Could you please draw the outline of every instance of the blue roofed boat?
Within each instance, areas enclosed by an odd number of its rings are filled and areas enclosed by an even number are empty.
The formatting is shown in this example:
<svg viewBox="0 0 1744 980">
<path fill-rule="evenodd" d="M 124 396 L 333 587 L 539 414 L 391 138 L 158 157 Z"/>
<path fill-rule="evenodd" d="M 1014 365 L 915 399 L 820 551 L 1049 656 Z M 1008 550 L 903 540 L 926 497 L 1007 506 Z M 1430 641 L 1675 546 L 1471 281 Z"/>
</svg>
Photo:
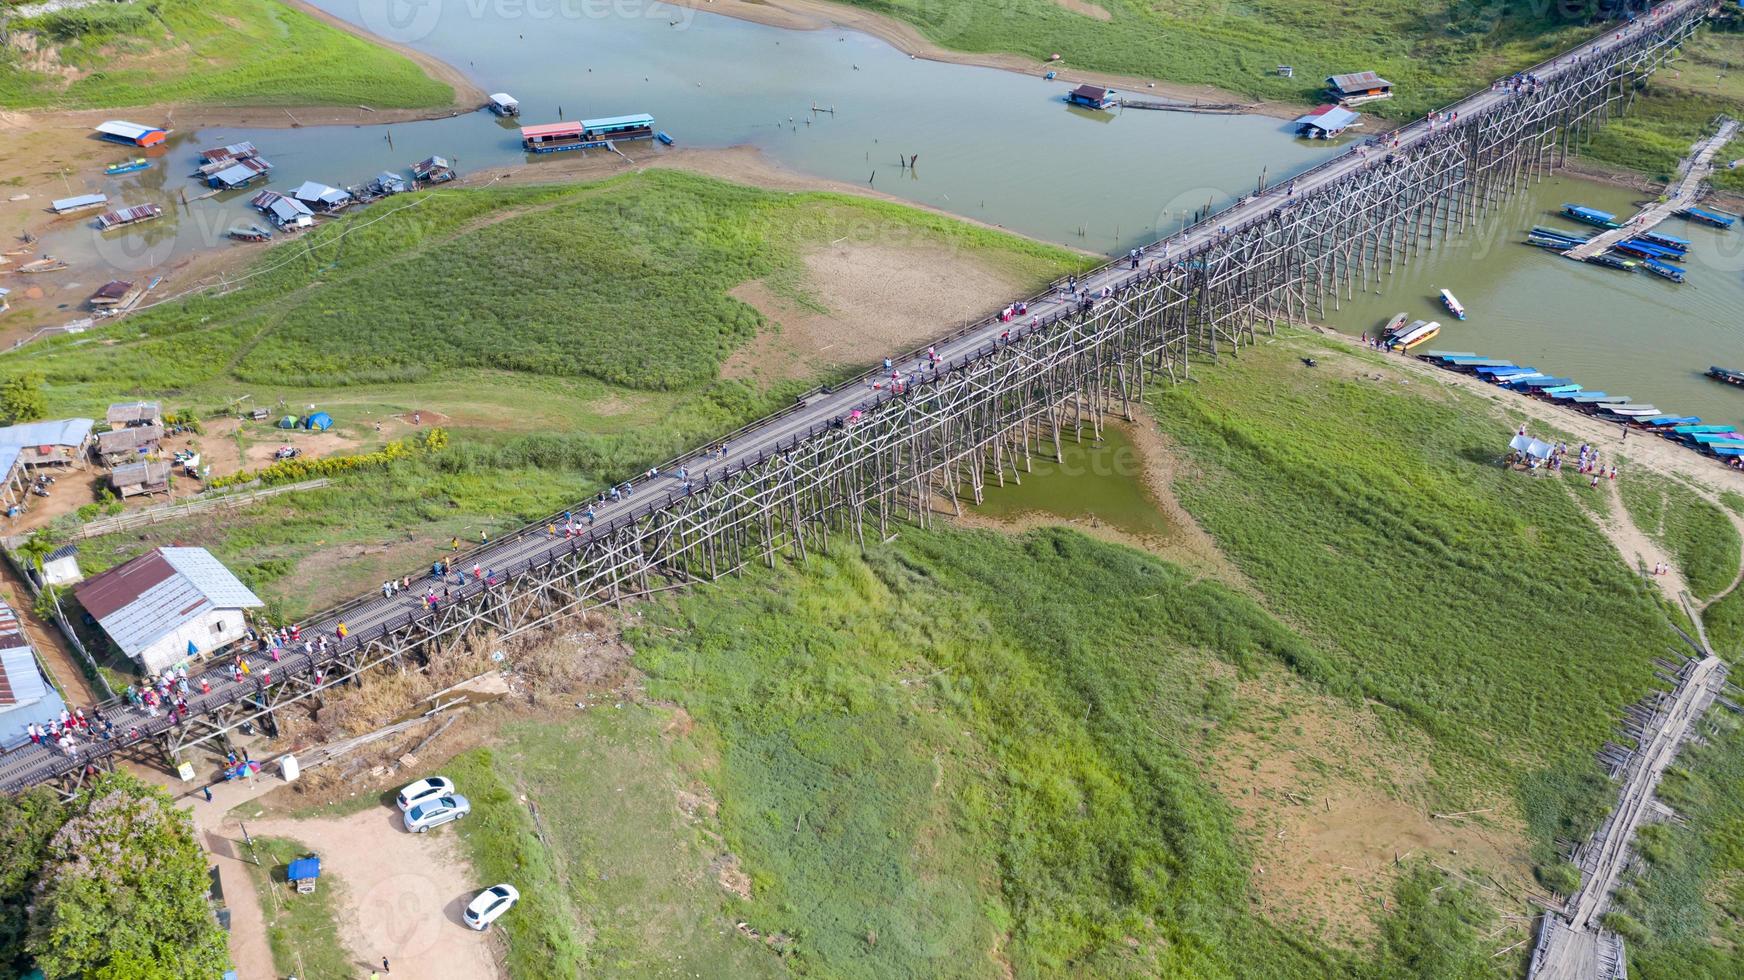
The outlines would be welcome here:
<svg viewBox="0 0 1744 980">
<path fill-rule="evenodd" d="M 1520 366 L 1509 364 L 1492 366 L 1481 366 L 1476 369 L 1477 373 L 1484 375 L 1492 375 L 1506 373 L 1533 372 L 1537 369 L 1529 366 Z"/>
<path fill-rule="evenodd" d="M 1599 403 L 1605 401 L 1609 396 L 1602 392 L 1591 392 L 1583 391 L 1569 396 L 1568 400 L 1578 404 Z"/>
<path fill-rule="evenodd" d="M 1579 205 L 1566 203 L 1562 206 L 1561 213 L 1565 216 L 1583 223 L 1606 229 L 1615 229 L 1621 227 L 1614 214 L 1600 210 Z"/>
<path fill-rule="evenodd" d="M 1701 445 L 1705 445 L 1718 443 L 1722 444 L 1740 442 L 1741 436 L 1733 430 L 1722 433 L 1707 433 L 1695 434 L 1688 437 L 1689 440 Z"/>
<path fill-rule="evenodd" d="M 1427 352 L 1422 356 L 1435 359 L 1448 360 L 1459 358 L 1475 358 L 1479 356 L 1474 352 L 1456 352 L 1432 350 Z"/>
<path fill-rule="evenodd" d="M 1642 264 L 1649 273 L 1675 283 L 1683 283 L 1686 279 L 1686 271 L 1654 258 L 1644 258 Z"/>
<path fill-rule="evenodd" d="M 1744 447 L 1711 447 L 1715 455 L 1729 458 L 1744 457 Z"/>
<path fill-rule="evenodd" d="M 1637 237 L 1659 245 L 1683 252 L 1688 250 L 1692 243 L 1690 240 L 1677 237 L 1654 231 L 1643 231 Z"/>
<path fill-rule="evenodd" d="M 1460 358 L 1448 360 L 1448 365 L 1455 368 L 1474 370 L 1482 368 L 1501 368 L 1512 367 L 1511 363 L 1501 359 L 1481 358 Z"/>
<path fill-rule="evenodd" d="M 1530 234 L 1542 237 L 1564 239 L 1576 243 L 1583 243 L 1588 240 L 1588 236 L 1556 228 L 1545 226 L 1534 226 Z"/>
<path fill-rule="evenodd" d="M 1744 371 L 1733 370 L 1711 365 L 1705 373 L 1708 377 L 1733 385 L 1744 386 Z"/>
<path fill-rule="evenodd" d="M 1683 208 L 1676 212 L 1679 216 L 1718 228 L 1729 229 L 1736 223 L 1739 216 L 1713 209 L 1705 209 L 1692 206 Z"/>
<path fill-rule="evenodd" d="M 1571 383 L 1569 384 L 1546 388 L 1540 388 L 1537 393 L 1553 397 L 1560 395 L 1566 395 L 1575 393 L 1581 390 L 1580 384 Z"/>
<path fill-rule="evenodd" d="M 1684 253 L 1636 238 L 1631 238 L 1618 243 L 1613 246 L 1616 250 L 1632 255 L 1648 259 L 1680 260 L 1684 257 Z"/>
<path fill-rule="evenodd" d="M 1696 424 L 1700 422 L 1699 417 L 1677 416 L 1668 415 L 1655 419 L 1651 420 L 1653 425 L 1662 426 L 1670 426 Z"/>
<path fill-rule="evenodd" d="M 1730 425 L 1702 424 L 1675 425 L 1673 432 L 1680 434 L 1699 434 L 1725 432 L 1732 431 L 1735 427 Z"/>
<path fill-rule="evenodd" d="M 1565 386 L 1574 383 L 1568 378 L 1528 378 L 1519 380 L 1517 384 L 1530 388 L 1547 388 Z"/>
</svg>

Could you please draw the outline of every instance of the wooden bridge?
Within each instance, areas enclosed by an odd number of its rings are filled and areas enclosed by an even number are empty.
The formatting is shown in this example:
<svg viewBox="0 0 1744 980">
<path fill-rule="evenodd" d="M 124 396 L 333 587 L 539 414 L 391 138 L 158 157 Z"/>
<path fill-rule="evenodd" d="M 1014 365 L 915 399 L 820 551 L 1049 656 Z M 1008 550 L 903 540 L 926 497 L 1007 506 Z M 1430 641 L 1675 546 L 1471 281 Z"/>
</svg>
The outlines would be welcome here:
<svg viewBox="0 0 1744 980">
<path fill-rule="evenodd" d="M 1194 364 L 1235 351 L 1281 321 L 1305 321 L 1465 229 L 1513 192 L 1561 164 L 1571 144 L 1630 103 L 1639 85 L 1671 56 L 1709 11 L 1710 0 L 1669 0 L 1655 11 L 1527 71 L 1530 82 L 1498 85 L 1296 175 L 1287 184 L 1245 199 L 1161 242 L 1029 300 L 1025 315 L 984 320 L 897 360 L 896 374 L 878 370 L 837 387 L 815 390 L 782 412 L 725 436 L 725 455 L 702 450 L 668 462 L 624 498 L 596 507 L 597 520 L 575 537 L 547 535 L 560 514 L 453 559 L 453 569 L 491 572 L 438 583 L 415 571 L 415 588 L 396 597 L 366 596 L 312 618 L 303 634 L 335 637 L 321 653 L 290 652 L 272 666 L 273 685 L 260 684 L 260 671 L 235 684 L 224 661 L 202 668 L 212 691 L 187 697 L 192 714 L 180 723 L 113 703 L 103 708 L 127 737 L 82 742 L 70 753 L 29 745 L 0 759 L 0 791 L 53 781 L 66 793 L 129 747 L 159 747 L 172 759 L 191 746 L 219 742 L 244 723 L 276 731 L 276 713 L 331 685 L 361 680 L 372 668 L 438 658 L 482 630 L 504 637 L 543 627 L 585 609 L 725 575 L 754 562 L 889 534 L 893 521 L 929 522 L 937 511 L 980 499 L 987 482 L 1021 481 L 1036 453 L 1057 457 L 1063 438 L 1096 435 L 1108 414 L 1130 418 L 1148 383 L 1187 377 Z M 427 583 L 454 596 L 432 609 L 421 600 Z"/>
<path fill-rule="evenodd" d="M 1714 156 L 1737 135 L 1740 125 L 1738 121 L 1722 116 L 1717 132 L 1693 145 L 1691 154 L 1680 163 L 1678 181 L 1666 197 L 1643 208 L 1620 227 L 1594 235 L 1584 243 L 1563 253 L 1567 257 L 1583 261 L 1608 250 L 1623 240 L 1642 234 L 1682 209 L 1695 204 L 1712 169 Z"/>
</svg>

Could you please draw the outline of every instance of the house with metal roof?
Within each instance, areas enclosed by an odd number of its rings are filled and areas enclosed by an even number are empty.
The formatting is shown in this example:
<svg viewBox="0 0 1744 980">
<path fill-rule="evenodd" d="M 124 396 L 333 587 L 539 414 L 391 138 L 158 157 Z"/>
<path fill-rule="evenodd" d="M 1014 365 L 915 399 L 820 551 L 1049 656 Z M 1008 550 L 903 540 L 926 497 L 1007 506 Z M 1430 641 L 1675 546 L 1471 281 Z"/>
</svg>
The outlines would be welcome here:
<svg viewBox="0 0 1744 980">
<path fill-rule="evenodd" d="M 113 120 L 100 123 L 95 129 L 101 138 L 117 142 L 143 147 L 159 145 L 165 141 L 167 134 L 163 129 L 125 121 Z"/>
<path fill-rule="evenodd" d="M 1327 89 L 1330 95 L 1339 102 L 1363 101 L 1390 98 L 1393 93 L 1393 83 L 1383 78 L 1373 71 L 1364 71 L 1330 76 L 1326 79 Z"/>
<path fill-rule="evenodd" d="M 241 188 L 268 175 L 273 166 L 267 161 L 257 156 L 244 159 L 235 160 L 205 176 L 209 187 L 225 190 Z"/>
<path fill-rule="evenodd" d="M 262 606 L 262 601 L 204 548 L 159 547 L 76 585 L 73 591 L 80 604 L 99 624 L 115 646 L 149 672 L 158 672 L 183 660 L 202 657 L 241 639 L 246 630 L 245 610 Z"/>
<path fill-rule="evenodd" d="M 0 445 L 0 501 L 7 516 L 15 516 L 24 510 L 28 502 L 27 489 L 24 479 L 24 468 L 22 460 L 22 448 L 15 445 L 8 446 Z"/>
<path fill-rule="evenodd" d="M 1106 109 L 1114 105 L 1116 101 L 1111 90 L 1102 87 L 1089 84 L 1081 84 L 1066 95 L 1066 101 L 1070 104 L 1093 109 Z"/>
<path fill-rule="evenodd" d="M 0 446 L 18 447 L 21 462 L 26 466 L 81 464 L 85 461 L 95 422 L 87 417 L 26 423 L 0 428 Z"/>
<path fill-rule="evenodd" d="M 1326 139 L 1336 136 L 1358 123 L 1360 116 L 1355 112 L 1336 105 L 1326 104 L 1318 107 L 1295 120 L 1297 135 L 1305 138 Z"/>
<path fill-rule="evenodd" d="M 29 640 L 15 611 L 0 600 L 0 748 L 10 749 L 29 741 L 28 726 L 32 723 L 43 725 L 58 718 L 65 705 L 59 695 L 43 674 Z"/>
<path fill-rule="evenodd" d="M 314 210 L 323 211 L 337 210 L 352 202 L 352 195 L 346 191 L 314 181 L 307 181 L 291 192 L 291 197 L 304 203 Z"/>
<path fill-rule="evenodd" d="M 93 193 L 55 200 L 51 201 L 51 209 L 58 214 L 67 214 L 94 209 L 106 206 L 108 202 L 107 195 L 100 193 Z"/>
<path fill-rule="evenodd" d="M 302 202 L 270 190 L 264 190 L 250 198 L 250 204 L 267 216 L 278 228 L 305 228 L 313 225 L 313 212 Z"/>
</svg>

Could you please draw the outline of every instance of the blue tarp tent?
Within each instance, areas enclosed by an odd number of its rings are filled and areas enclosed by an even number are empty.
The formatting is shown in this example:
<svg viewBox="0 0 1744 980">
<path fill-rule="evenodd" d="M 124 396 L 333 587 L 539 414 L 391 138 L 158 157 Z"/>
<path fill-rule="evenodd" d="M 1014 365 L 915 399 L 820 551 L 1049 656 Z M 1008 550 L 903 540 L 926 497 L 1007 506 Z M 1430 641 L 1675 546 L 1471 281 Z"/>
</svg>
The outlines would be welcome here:
<svg viewBox="0 0 1744 980">
<path fill-rule="evenodd" d="M 306 417 L 302 423 L 304 427 L 312 431 L 325 431 L 333 425 L 333 419 L 326 412 L 317 412 Z"/>
</svg>

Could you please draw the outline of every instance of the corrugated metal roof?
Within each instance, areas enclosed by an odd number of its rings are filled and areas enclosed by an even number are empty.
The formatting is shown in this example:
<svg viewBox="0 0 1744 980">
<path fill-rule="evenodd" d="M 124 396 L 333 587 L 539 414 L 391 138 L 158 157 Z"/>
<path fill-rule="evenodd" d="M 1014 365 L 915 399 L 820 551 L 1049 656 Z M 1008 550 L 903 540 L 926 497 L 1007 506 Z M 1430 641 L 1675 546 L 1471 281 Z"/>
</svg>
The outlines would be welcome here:
<svg viewBox="0 0 1744 980">
<path fill-rule="evenodd" d="M 317 201 L 330 205 L 340 203 L 350 199 L 351 195 L 346 191 L 314 181 L 307 181 L 292 192 L 293 197 L 304 202 Z"/>
<path fill-rule="evenodd" d="M 58 212 L 67 210 L 106 204 L 108 200 L 107 195 L 100 193 L 94 193 L 55 200 L 51 202 L 52 209 Z"/>
<path fill-rule="evenodd" d="M 0 445 L 19 447 L 44 446 L 77 446 L 83 444 L 89 437 L 95 421 L 87 418 L 56 420 L 34 422 L 0 428 Z"/>
<path fill-rule="evenodd" d="M 653 116 L 645 113 L 610 117 L 582 121 L 581 125 L 588 130 L 627 125 L 653 125 Z"/>
<path fill-rule="evenodd" d="M 148 134 L 163 131 L 158 128 L 120 120 L 112 120 L 101 123 L 95 127 L 96 131 L 103 134 L 131 140 L 136 140 Z"/>
<path fill-rule="evenodd" d="M 1313 111 L 1296 119 L 1296 124 L 1308 124 L 1327 131 L 1341 130 L 1348 127 L 1360 118 L 1357 113 L 1337 106 L 1328 105 L 1319 107 Z"/>
<path fill-rule="evenodd" d="M 1361 72 L 1341 74 L 1328 77 L 1327 84 L 1342 92 L 1361 91 L 1392 86 L 1391 82 L 1381 77 L 1375 71 L 1365 71 Z"/>
<path fill-rule="evenodd" d="M 282 221 L 291 222 L 300 216 L 312 216 L 313 212 L 301 202 L 294 199 L 280 197 L 269 206 L 269 210 Z"/>
<path fill-rule="evenodd" d="M 507 93 L 495 93 L 489 96 L 492 102 L 499 105 L 508 106 L 518 105 L 517 100 Z"/>
<path fill-rule="evenodd" d="M 74 586 L 77 599 L 127 655 L 137 657 L 149 646 L 212 609 L 242 609 L 262 606 L 261 601 L 212 555 L 203 548 L 158 548 Z"/>
<path fill-rule="evenodd" d="M 44 560 L 45 562 L 52 561 L 64 558 L 76 558 L 79 549 L 75 543 L 68 543 L 60 547 L 48 554 Z"/>
<path fill-rule="evenodd" d="M 212 175 L 210 179 L 227 185 L 235 186 L 244 184 L 254 179 L 262 171 L 258 168 L 239 162 Z"/>
<path fill-rule="evenodd" d="M 17 465 L 22 449 L 20 445 L 0 445 L 0 479 L 3 479 L 10 474 Z"/>
<path fill-rule="evenodd" d="M 520 135 L 524 139 L 563 135 L 577 135 L 583 130 L 583 124 L 576 122 L 560 122 L 530 126 L 521 128 Z"/>
<path fill-rule="evenodd" d="M 127 486 L 165 483 L 170 475 L 172 464 L 167 461 L 146 461 L 114 467 L 111 471 L 111 484 L 118 488 Z"/>
</svg>

